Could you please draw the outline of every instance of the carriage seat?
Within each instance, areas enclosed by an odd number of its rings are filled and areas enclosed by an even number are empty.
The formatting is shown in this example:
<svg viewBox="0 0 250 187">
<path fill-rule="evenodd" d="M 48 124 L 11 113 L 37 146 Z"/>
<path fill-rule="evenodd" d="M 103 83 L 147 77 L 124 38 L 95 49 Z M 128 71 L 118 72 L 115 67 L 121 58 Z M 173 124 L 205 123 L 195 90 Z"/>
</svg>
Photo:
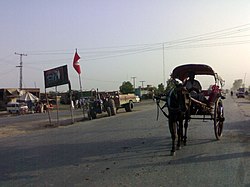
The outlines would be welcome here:
<svg viewBox="0 0 250 187">
<path fill-rule="evenodd" d="M 213 105 L 215 102 L 217 98 L 219 91 L 220 93 L 219 86 L 215 85 L 213 85 L 212 88 L 211 92 L 209 93 L 208 100 L 209 105 Z"/>
<path fill-rule="evenodd" d="M 202 95 L 205 97 L 201 99 L 199 98 L 192 98 L 192 100 L 196 103 L 200 104 L 200 103 L 204 104 L 208 106 L 212 106 L 214 103 L 216 99 L 219 92 L 220 92 L 219 87 L 220 86 L 214 85 L 213 85 L 211 90 L 203 90 L 201 91 L 201 95 Z"/>
</svg>

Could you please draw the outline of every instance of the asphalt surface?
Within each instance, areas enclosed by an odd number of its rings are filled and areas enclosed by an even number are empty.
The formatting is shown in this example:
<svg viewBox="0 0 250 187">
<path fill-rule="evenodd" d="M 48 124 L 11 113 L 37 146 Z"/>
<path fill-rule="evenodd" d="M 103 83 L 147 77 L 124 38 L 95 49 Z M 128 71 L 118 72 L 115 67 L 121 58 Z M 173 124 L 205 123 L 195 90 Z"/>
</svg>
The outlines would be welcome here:
<svg viewBox="0 0 250 187">
<path fill-rule="evenodd" d="M 212 122 L 208 121 L 195 120 L 190 122 L 188 134 L 188 145 L 178 151 L 175 157 L 170 157 L 171 141 L 166 118 L 161 114 L 156 122 L 156 106 L 152 103 L 139 104 L 132 113 L 123 112 L 113 117 L 105 117 L 90 121 L 81 121 L 72 125 L 60 126 L 56 128 L 48 128 L 11 136 L 0 139 L 0 186 L 214 186 L 250 186 L 250 120 L 248 108 L 250 104 L 248 100 L 228 97 L 224 102 L 226 120 L 224 125 L 223 138 L 219 141 L 215 141 Z"/>
</svg>

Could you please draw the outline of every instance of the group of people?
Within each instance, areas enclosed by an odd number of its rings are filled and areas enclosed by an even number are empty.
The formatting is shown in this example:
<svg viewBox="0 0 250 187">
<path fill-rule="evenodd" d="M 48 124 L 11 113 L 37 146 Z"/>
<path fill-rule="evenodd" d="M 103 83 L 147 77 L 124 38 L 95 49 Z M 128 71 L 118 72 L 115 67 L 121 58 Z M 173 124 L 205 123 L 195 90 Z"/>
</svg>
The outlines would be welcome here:
<svg viewBox="0 0 250 187">
<path fill-rule="evenodd" d="M 80 109 L 84 108 L 84 107 L 86 104 L 86 99 L 82 98 L 81 97 L 78 101 L 78 99 L 74 100 L 73 99 L 71 104 L 72 108 L 76 109 Z"/>
<path fill-rule="evenodd" d="M 34 107 L 35 107 L 35 110 L 33 110 L 37 113 L 46 113 L 47 111 L 47 110 L 51 109 L 49 110 L 53 109 L 53 106 L 50 102 L 50 104 L 39 102 L 37 103 L 36 103 Z"/>
</svg>

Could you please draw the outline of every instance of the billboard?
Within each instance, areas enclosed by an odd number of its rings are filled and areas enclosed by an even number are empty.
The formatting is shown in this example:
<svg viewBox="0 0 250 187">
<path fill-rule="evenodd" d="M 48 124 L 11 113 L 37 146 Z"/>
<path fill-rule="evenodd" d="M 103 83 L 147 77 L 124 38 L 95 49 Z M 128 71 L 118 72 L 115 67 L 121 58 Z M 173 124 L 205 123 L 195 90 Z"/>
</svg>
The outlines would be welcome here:
<svg viewBox="0 0 250 187">
<path fill-rule="evenodd" d="M 66 65 L 59 67 L 44 71 L 44 76 L 45 88 L 47 88 L 61 85 L 70 83 L 69 82 L 68 75 L 67 65 Z"/>
</svg>

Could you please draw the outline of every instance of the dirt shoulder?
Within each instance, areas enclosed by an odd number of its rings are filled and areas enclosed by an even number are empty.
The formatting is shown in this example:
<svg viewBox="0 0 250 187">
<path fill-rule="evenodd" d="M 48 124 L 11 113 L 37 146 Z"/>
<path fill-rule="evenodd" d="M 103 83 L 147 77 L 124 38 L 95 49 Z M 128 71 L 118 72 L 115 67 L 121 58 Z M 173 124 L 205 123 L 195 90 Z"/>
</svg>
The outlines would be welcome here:
<svg viewBox="0 0 250 187">
<path fill-rule="evenodd" d="M 56 119 L 55 114 L 55 110 L 52 117 L 51 124 L 47 115 L 46 116 L 45 114 L 43 119 L 28 120 L 25 120 L 25 122 L 13 122 L 9 121 L 8 123 L 1 123 L 0 126 L 0 138 L 2 138 L 24 134 L 32 133 L 33 131 L 42 130 L 50 128 L 56 128 L 61 126 L 65 126 L 72 125 L 73 123 L 72 122 L 71 115 L 68 114 L 60 117 L 59 122 L 58 124 Z M 86 113 L 84 118 L 81 110 L 76 110 L 72 113 L 74 113 L 74 124 L 78 122 L 88 121 L 87 115 Z M 134 109 L 135 111 L 140 110 L 147 108 L 147 105 L 150 105 L 155 103 L 151 100 L 147 100 L 140 103 L 135 103 L 135 107 Z M 6 122 L 8 118 L 9 119 L 12 120 L 12 117 L 6 112 L 1 112 L 0 115 L 0 120 L 4 118 Z M 97 118 L 101 118 L 107 116 L 107 115 L 108 114 L 104 113 L 98 115 Z M 125 113 L 125 109 L 119 109 L 118 116 L 119 114 L 120 113 Z M 22 117 L 27 117 L 27 115 L 34 115 L 32 114 L 27 114 Z"/>
<path fill-rule="evenodd" d="M 233 97 L 233 99 L 237 104 L 240 109 L 240 110 L 244 115 L 246 117 L 250 117 L 250 99 L 249 97 L 245 98 L 239 98 Z"/>
<path fill-rule="evenodd" d="M 64 126 L 71 125 L 73 124 L 71 118 L 72 117 L 65 117 L 60 119 L 59 123 L 54 119 L 53 118 L 51 124 L 49 120 L 49 119 L 38 120 L 32 121 L 28 121 L 16 123 L 12 123 L 0 126 L 0 138 L 2 138 L 24 134 L 30 133 L 34 131 L 47 129 L 50 128 L 56 128 L 60 126 Z M 75 123 L 81 121 L 86 120 L 88 119 L 84 119 L 83 116 L 82 116 L 76 115 L 78 116 L 74 116 L 74 121 Z"/>
</svg>

